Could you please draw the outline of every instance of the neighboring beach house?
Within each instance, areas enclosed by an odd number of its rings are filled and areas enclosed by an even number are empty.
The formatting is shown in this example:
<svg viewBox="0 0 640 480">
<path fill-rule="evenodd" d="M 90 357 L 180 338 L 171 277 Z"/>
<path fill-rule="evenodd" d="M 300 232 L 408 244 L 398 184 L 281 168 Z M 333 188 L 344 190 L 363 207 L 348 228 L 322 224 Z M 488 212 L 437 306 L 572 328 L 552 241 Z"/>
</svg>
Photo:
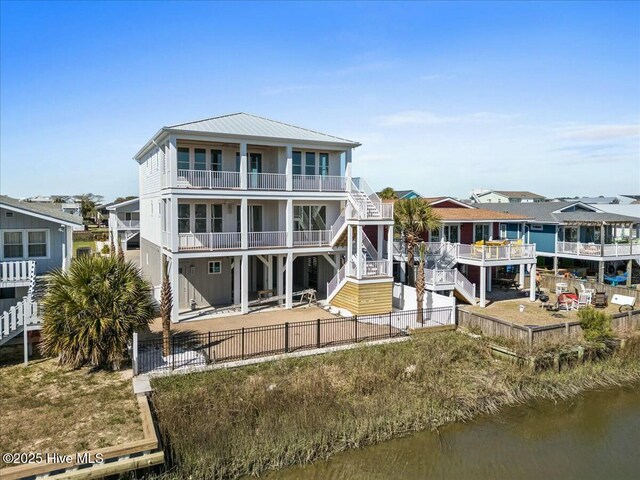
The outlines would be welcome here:
<svg viewBox="0 0 640 480">
<path fill-rule="evenodd" d="M 121 202 L 107 205 L 106 209 L 109 213 L 109 219 L 108 223 L 109 231 L 109 240 L 119 249 L 126 251 L 133 248 L 139 248 L 140 242 L 140 207 L 138 198 L 135 198 Z"/>
<path fill-rule="evenodd" d="M 71 260 L 73 251 L 72 230 L 82 228 L 82 218 L 63 212 L 58 205 L 35 202 L 26 202 L 6 196 L 0 196 L 0 346 L 22 332 L 25 323 L 35 319 L 28 316 L 36 309 L 34 296 L 38 277 L 56 268 L 67 269 Z"/>
<path fill-rule="evenodd" d="M 393 205 L 383 203 L 362 178 L 352 178 L 352 152 L 360 143 L 249 114 L 239 113 L 161 128 L 134 157 L 139 164 L 140 188 L 140 240 L 142 269 L 156 287 L 160 285 L 165 260 L 173 294 L 173 321 L 209 315 L 244 313 L 270 305 L 291 308 L 295 302 L 317 298 L 359 314 L 392 311 L 392 253 L 383 248 L 375 248 L 362 227 L 375 228 L 377 245 L 393 246 Z"/>
<path fill-rule="evenodd" d="M 535 244 L 538 255 L 544 258 L 544 265 L 552 267 L 556 272 L 560 267 L 583 271 L 585 276 L 595 276 L 599 282 L 604 281 L 606 276 L 615 275 L 620 270 L 630 272 L 624 283 L 632 284 L 634 262 L 640 262 L 640 206 L 637 215 L 633 216 L 603 211 L 599 206 L 589 205 L 576 201 L 527 204 L 483 204 L 483 208 L 499 212 L 526 216 L 532 218 L 527 222 L 526 237 L 528 242 Z M 509 239 L 518 234 L 512 225 L 505 225 L 501 230 L 501 235 Z"/>
<path fill-rule="evenodd" d="M 499 212 L 476 207 L 449 197 L 431 197 L 423 199 L 430 204 L 434 212 L 440 218 L 440 226 L 432 231 L 424 233 L 423 238 L 427 248 L 425 278 L 427 289 L 434 291 L 452 291 L 458 299 L 467 303 L 475 304 L 477 296 L 481 307 L 486 306 L 486 292 L 491 291 L 493 279 L 501 267 L 511 266 L 518 270 L 519 282 L 523 286 L 527 270 L 531 276 L 535 278 L 536 260 L 536 247 L 525 240 L 524 233 L 528 216 Z M 394 259 L 397 263 L 397 275 L 402 283 L 406 280 L 407 255 L 405 243 L 401 240 L 394 244 Z M 521 232 L 516 236 L 507 240 L 500 237 L 500 225 L 509 225 L 511 230 Z M 535 299 L 535 292 L 533 288 L 529 291 L 531 299 Z M 418 263 L 418 255 L 416 250 L 414 260 Z"/>
<path fill-rule="evenodd" d="M 475 203 L 528 203 L 541 202 L 545 201 L 545 197 L 528 191 L 508 191 L 486 190 L 484 191 L 477 191 L 472 193 L 471 198 Z"/>
</svg>

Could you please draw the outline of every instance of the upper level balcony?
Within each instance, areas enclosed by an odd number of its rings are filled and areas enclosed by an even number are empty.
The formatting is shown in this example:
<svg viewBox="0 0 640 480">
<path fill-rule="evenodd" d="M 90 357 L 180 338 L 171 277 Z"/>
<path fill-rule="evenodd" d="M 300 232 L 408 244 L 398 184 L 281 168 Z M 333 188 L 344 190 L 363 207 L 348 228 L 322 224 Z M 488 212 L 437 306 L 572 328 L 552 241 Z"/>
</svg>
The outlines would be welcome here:
<svg viewBox="0 0 640 480">
<path fill-rule="evenodd" d="M 443 242 L 425 242 L 425 257 L 429 260 L 450 267 L 458 263 L 483 266 L 534 263 L 536 259 L 536 245 L 502 240 L 498 241 L 478 242 L 471 244 Z M 407 261 L 407 250 L 405 242 L 396 242 L 394 244 L 394 257 L 398 260 Z M 419 250 L 417 246 L 414 252 L 414 261 L 419 262 Z"/>
<path fill-rule="evenodd" d="M 283 173 L 271 173 L 251 172 L 245 175 L 235 171 L 186 170 L 178 169 L 177 188 L 200 189 L 245 190 L 290 191 L 335 192 L 346 192 L 347 178 L 343 176 L 321 175 L 292 175 L 288 181 L 288 175 Z M 246 177 L 246 181 L 241 180 Z"/>
<path fill-rule="evenodd" d="M 556 243 L 556 253 L 564 256 L 590 258 L 596 259 L 599 258 L 616 258 L 634 256 L 640 256 L 640 239 L 633 238 L 625 243 L 610 243 L 576 242 L 570 242 L 560 241 Z"/>
</svg>

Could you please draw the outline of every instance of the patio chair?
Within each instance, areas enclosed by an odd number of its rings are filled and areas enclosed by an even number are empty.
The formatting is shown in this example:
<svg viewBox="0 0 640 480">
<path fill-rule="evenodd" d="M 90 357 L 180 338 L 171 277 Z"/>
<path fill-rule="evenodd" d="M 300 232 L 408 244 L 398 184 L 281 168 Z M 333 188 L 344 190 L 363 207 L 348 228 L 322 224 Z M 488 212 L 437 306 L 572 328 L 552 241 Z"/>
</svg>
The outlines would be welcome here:
<svg viewBox="0 0 640 480">
<path fill-rule="evenodd" d="M 590 295 L 589 295 L 585 293 L 581 293 L 578 298 L 577 307 L 578 310 L 582 308 L 587 308 L 590 304 L 590 299 L 591 301 Z"/>
<path fill-rule="evenodd" d="M 607 297 L 605 292 L 596 292 L 594 297 L 593 302 L 594 307 L 599 308 L 606 308 L 608 305 Z"/>
<path fill-rule="evenodd" d="M 564 310 L 569 311 L 577 309 L 577 301 L 572 297 L 565 294 L 559 294 L 557 303 L 558 305 L 558 310 Z"/>
</svg>

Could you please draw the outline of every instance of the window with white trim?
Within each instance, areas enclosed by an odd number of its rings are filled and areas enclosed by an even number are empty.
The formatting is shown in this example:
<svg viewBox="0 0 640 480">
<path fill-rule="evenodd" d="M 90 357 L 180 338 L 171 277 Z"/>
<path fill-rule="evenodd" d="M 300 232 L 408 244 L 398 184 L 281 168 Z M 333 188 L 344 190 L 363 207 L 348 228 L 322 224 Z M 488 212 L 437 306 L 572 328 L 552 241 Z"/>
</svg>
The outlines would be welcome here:
<svg viewBox="0 0 640 480">
<path fill-rule="evenodd" d="M 211 171 L 217 172 L 222 171 L 222 151 L 220 150 L 212 150 L 210 151 L 211 155 Z"/>
<path fill-rule="evenodd" d="M 44 229 L 40 231 L 31 231 L 27 232 L 28 248 L 28 257 L 31 258 L 47 257 L 47 233 Z"/>
<path fill-rule="evenodd" d="M 190 232 L 190 204 L 178 204 L 178 233 L 186 233 Z"/>
<path fill-rule="evenodd" d="M 222 232 L 222 208 L 223 208 L 222 204 L 212 204 L 211 207 L 211 221 L 210 226 L 211 232 Z"/>
<path fill-rule="evenodd" d="M 10 232 L 3 232 L 3 257 L 6 259 L 19 258 L 23 258 L 24 254 L 23 239 L 23 232 L 19 231 L 14 231 Z"/>
<path fill-rule="evenodd" d="M 209 261 L 208 264 L 208 273 L 211 274 L 220 274 L 221 272 L 221 261 Z"/>
<path fill-rule="evenodd" d="M 195 216 L 194 233 L 206 233 L 207 229 L 207 204 L 195 204 Z"/>
</svg>

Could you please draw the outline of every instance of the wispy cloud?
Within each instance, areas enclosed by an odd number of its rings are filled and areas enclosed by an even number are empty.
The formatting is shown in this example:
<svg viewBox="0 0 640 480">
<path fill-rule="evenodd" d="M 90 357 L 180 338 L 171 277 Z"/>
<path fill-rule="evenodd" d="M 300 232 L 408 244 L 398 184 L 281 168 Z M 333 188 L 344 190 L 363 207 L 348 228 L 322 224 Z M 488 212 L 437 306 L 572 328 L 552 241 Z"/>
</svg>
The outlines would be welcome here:
<svg viewBox="0 0 640 480">
<path fill-rule="evenodd" d="M 559 139 L 591 141 L 604 141 L 629 138 L 640 138 L 640 124 L 611 124 L 609 125 L 590 125 L 570 126 L 562 128 L 557 133 Z"/>
<path fill-rule="evenodd" d="M 342 68 L 323 72 L 323 75 L 327 77 L 341 77 L 374 72 L 388 69 L 392 67 L 394 63 L 387 61 L 369 61 L 371 62 L 358 63 Z"/>
<path fill-rule="evenodd" d="M 381 126 L 398 126 L 421 125 L 439 125 L 457 123 L 491 123 L 510 120 L 519 116 L 516 114 L 506 114 L 490 112 L 478 112 L 460 115 L 448 116 L 435 114 L 431 112 L 422 110 L 411 110 L 387 115 L 379 116 L 375 118 L 376 123 Z"/>
<path fill-rule="evenodd" d="M 275 86 L 263 87 L 261 90 L 262 95 L 277 95 L 302 91 L 306 91 L 321 88 L 321 86 L 316 84 L 302 84 L 298 85 L 289 85 Z"/>
</svg>

